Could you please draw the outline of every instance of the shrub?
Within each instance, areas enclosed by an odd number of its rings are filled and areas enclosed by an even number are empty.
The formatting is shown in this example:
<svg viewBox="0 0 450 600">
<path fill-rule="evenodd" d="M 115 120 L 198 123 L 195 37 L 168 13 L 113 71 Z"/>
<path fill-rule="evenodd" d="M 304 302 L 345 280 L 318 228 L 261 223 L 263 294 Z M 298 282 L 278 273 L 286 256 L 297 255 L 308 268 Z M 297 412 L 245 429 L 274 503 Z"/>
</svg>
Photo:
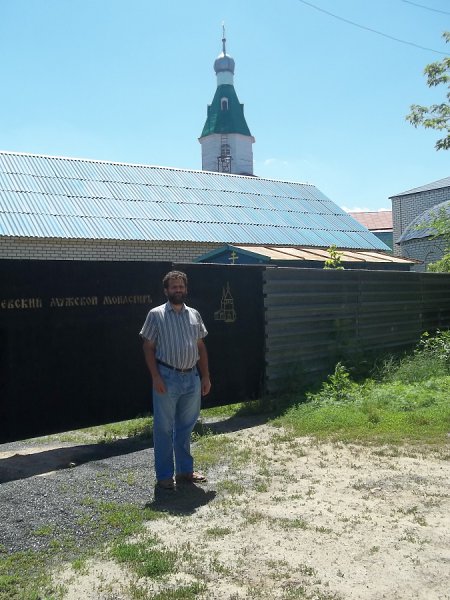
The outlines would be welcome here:
<svg viewBox="0 0 450 600">
<path fill-rule="evenodd" d="M 350 379 L 350 375 L 348 369 L 339 361 L 335 367 L 334 371 L 322 385 L 319 391 L 315 393 L 306 393 L 306 397 L 307 401 L 322 405 L 338 403 L 342 404 L 354 402 L 356 397 L 359 393 L 359 386 Z"/>
</svg>

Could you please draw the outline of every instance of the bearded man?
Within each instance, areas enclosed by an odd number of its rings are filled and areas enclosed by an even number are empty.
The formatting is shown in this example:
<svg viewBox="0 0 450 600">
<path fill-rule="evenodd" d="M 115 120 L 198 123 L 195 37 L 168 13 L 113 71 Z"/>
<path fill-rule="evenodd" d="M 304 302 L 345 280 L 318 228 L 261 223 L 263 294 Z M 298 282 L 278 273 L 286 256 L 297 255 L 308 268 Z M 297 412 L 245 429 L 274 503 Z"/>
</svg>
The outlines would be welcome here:
<svg viewBox="0 0 450 600">
<path fill-rule="evenodd" d="M 208 357 L 203 338 L 207 335 L 207 330 L 198 311 L 185 305 L 187 294 L 187 275 L 179 271 L 170 271 L 163 279 L 163 288 L 168 302 L 150 310 L 140 333 L 144 340 L 143 347 L 146 363 L 152 377 L 153 391 L 153 433 L 156 480 L 159 487 L 169 490 L 175 489 L 175 484 L 205 482 L 206 478 L 200 473 L 194 471 L 193 460 L 190 449 L 191 434 L 200 414 L 201 396 L 209 393 L 211 386 L 208 367 Z"/>
</svg>

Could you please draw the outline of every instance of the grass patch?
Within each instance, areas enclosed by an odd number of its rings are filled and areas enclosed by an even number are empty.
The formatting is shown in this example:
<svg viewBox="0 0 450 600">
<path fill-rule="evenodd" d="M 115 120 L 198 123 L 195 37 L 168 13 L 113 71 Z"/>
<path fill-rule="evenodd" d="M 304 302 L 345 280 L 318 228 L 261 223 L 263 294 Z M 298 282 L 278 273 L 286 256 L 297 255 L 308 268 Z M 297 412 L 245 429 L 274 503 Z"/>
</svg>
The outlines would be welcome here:
<svg viewBox="0 0 450 600">
<path fill-rule="evenodd" d="M 212 434 L 197 438 L 195 446 L 192 450 L 196 465 L 201 469 L 207 469 L 224 461 L 234 452 L 234 446 L 231 440 L 225 435 L 221 434 L 217 435 Z"/>
<path fill-rule="evenodd" d="M 273 410 L 272 402 L 267 396 L 259 399 L 253 400 L 221 406 L 202 409 L 201 414 L 202 418 L 210 419 L 216 417 L 222 419 L 243 416 L 247 416 L 267 414 L 271 413 Z"/>
<path fill-rule="evenodd" d="M 233 496 L 240 495 L 244 493 L 245 489 L 244 485 L 235 481 L 229 480 L 225 480 L 217 483 L 217 490 L 220 491 L 225 492 Z"/>
<path fill-rule="evenodd" d="M 163 514 L 148 507 L 142 508 L 132 504 L 122 504 L 111 502 L 106 502 L 93 500 L 89 500 L 88 503 L 93 511 L 94 515 L 92 522 L 93 526 L 98 533 L 108 533 L 114 535 L 115 539 L 134 535 L 142 531 L 144 522 L 152 520 L 162 518 Z"/>
<path fill-rule="evenodd" d="M 36 438 L 36 441 L 46 441 L 50 440 L 78 444 L 109 443 L 117 440 L 138 437 L 149 440 L 152 436 L 153 419 L 150 415 L 124 421 L 100 425 L 43 437 Z"/>
<path fill-rule="evenodd" d="M 291 397 L 291 406 L 273 422 L 282 425 L 296 435 L 313 435 L 319 438 L 337 439 L 345 441 L 373 441 L 380 444 L 390 443 L 413 442 L 441 445 L 446 444 L 450 425 L 450 331 L 443 331 L 432 337 L 425 334 L 413 352 L 400 358 L 390 357 L 374 370 L 374 376 L 357 383 L 351 379 L 349 370 L 341 363 L 337 364 L 335 370 L 315 393 L 310 392 L 301 397 Z"/>
<path fill-rule="evenodd" d="M 72 535 L 61 540 L 53 539 L 46 550 L 21 552 L 7 554 L 5 550 L 0 550 L 0 600 L 55 600 L 61 597 L 59 590 L 54 587 L 49 574 L 55 562 L 71 561 L 74 569 L 81 573 L 85 567 L 86 557 L 107 540 L 113 538 L 116 542 L 141 532 L 146 521 L 163 517 L 163 513 L 129 504 L 108 503 L 87 498 L 83 504 L 89 509 L 90 515 L 83 515 L 82 519 L 84 524 L 88 523 L 90 529 L 83 541 L 82 548 Z M 52 526 L 43 526 L 32 533 L 36 536 L 52 536 L 54 532 Z"/>
<path fill-rule="evenodd" d="M 125 563 L 133 569 L 139 577 L 159 578 L 167 574 L 174 572 L 177 557 L 176 553 L 166 550 L 159 550 L 151 547 L 157 543 L 153 538 L 144 542 L 130 543 L 121 543 L 115 544 L 111 550 L 112 557 L 119 563 Z"/>
<path fill-rule="evenodd" d="M 0 600 L 38 600 L 41 598 L 53 598 L 56 591 L 51 584 L 50 576 L 46 573 L 46 566 L 52 557 L 52 552 L 26 551 L 28 552 L 18 552 L 7 555 L 0 554 Z"/>
<path fill-rule="evenodd" d="M 275 421 L 293 431 L 294 435 L 314 435 L 320 438 L 330 438 L 351 441 L 364 441 L 373 440 L 379 443 L 397 443 L 403 441 L 417 441 L 438 444 L 446 444 L 446 437 L 450 429 L 450 376 L 432 381 L 427 389 L 415 384 L 405 384 L 391 383 L 383 384 L 366 391 L 361 402 L 334 404 L 305 403 L 293 406 L 283 415 Z"/>
</svg>

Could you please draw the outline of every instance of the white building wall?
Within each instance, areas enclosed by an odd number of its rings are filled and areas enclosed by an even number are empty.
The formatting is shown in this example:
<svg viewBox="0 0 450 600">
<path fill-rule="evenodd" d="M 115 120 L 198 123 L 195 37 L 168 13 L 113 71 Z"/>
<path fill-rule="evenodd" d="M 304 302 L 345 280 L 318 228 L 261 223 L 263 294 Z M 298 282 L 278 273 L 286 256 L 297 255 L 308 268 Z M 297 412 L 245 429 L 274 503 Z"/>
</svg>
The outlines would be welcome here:
<svg viewBox="0 0 450 600">
<path fill-rule="evenodd" d="M 191 262 L 200 255 L 222 246 L 223 244 L 173 242 L 91 240 L 73 240 L 0 237 L 0 259 L 64 260 L 109 261 L 158 261 Z"/>
<path fill-rule="evenodd" d="M 228 142 L 232 159 L 231 164 L 231 172 L 235 174 L 248 174 L 253 175 L 253 157 L 252 144 L 255 142 L 253 137 L 234 133 L 227 135 Z M 221 146 L 222 136 L 219 134 L 212 134 L 199 139 L 202 147 L 202 170 L 218 172 L 218 158 L 221 154 Z"/>
</svg>

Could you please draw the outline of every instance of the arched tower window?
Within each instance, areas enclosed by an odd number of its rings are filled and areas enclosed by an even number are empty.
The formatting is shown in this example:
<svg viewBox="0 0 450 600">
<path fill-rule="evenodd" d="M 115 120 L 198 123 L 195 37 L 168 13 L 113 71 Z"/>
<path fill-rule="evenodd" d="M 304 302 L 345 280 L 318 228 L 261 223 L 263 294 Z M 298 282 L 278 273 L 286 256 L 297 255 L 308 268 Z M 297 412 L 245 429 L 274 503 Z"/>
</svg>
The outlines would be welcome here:
<svg viewBox="0 0 450 600">
<path fill-rule="evenodd" d="M 231 149 L 229 144 L 227 143 L 222 143 L 221 146 L 221 157 L 227 157 L 231 155 Z"/>
<path fill-rule="evenodd" d="M 221 110 L 223 111 L 227 111 L 229 107 L 228 106 L 228 98 L 224 97 L 221 100 Z"/>
</svg>

